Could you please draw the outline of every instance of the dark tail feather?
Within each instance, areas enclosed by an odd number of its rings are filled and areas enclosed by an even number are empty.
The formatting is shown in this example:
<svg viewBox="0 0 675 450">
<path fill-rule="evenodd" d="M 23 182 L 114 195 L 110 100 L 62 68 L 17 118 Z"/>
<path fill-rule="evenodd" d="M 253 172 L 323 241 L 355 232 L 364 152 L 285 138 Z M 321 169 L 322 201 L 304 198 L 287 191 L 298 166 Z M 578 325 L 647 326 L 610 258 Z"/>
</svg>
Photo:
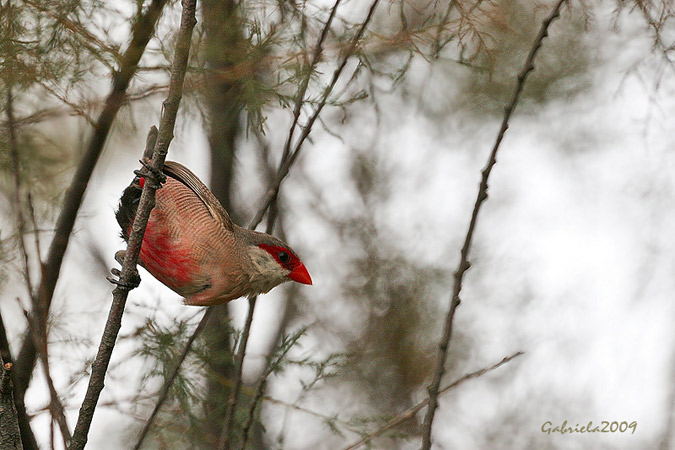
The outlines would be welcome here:
<svg viewBox="0 0 675 450">
<path fill-rule="evenodd" d="M 121 228 L 121 236 L 126 242 L 128 240 L 132 224 L 133 224 L 140 199 L 142 191 L 135 179 L 134 182 L 125 189 L 121 197 L 118 209 L 115 216 Z"/>
</svg>

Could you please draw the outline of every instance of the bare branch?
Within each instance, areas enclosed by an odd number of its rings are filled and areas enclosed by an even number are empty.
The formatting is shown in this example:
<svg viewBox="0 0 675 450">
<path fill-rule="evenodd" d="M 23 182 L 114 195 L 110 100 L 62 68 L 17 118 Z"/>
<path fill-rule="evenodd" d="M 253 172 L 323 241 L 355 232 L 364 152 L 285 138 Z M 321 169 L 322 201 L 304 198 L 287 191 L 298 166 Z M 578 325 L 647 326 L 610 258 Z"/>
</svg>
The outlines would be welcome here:
<svg viewBox="0 0 675 450">
<path fill-rule="evenodd" d="M 45 6 L 30 0 L 21 0 L 26 4 L 31 6 L 46 14 L 61 24 L 66 29 L 80 37 L 84 46 L 89 52 L 106 65 L 110 67 L 109 62 L 100 56 L 104 52 L 111 54 L 117 60 L 124 58 L 116 48 L 106 44 L 99 39 L 80 24 L 69 19 L 61 14 L 51 11 Z M 95 43 L 98 48 L 93 47 L 91 43 Z"/>
<path fill-rule="evenodd" d="M 261 376 L 255 394 L 252 399 L 247 420 L 242 428 L 242 438 L 240 448 L 246 449 L 249 437 L 250 431 L 253 425 L 255 418 L 255 412 L 262 399 L 263 400 L 268 378 L 280 365 L 283 360 L 291 349 L 306 332 L 307 328 L 303 328 L 288 339 L 284 337 L 280 345 L 281 350 L 277 355 L 272 354 L 268 355 L 265 370 Z"/>
<path fill-rule="evenodd" d="M 453 326 L 453 321 L 456 309 L 460 302 L 460 294 L 462 287 L 463 276 L 470 266 L 469 254 L 479 212 L 482 205 L 488 197 L 488 180 L 493 167 L 496 163 L 496 157 L 502 140 L 508 128 L 510 118 L 516 106 L 528 75 L 534 70 L 534 59 L 548 33 L 549 26 L 559 15 L 562 6 L 567 0 L 558 0 L 551 13 L 543 22 L 523 67 L 517 78 L 517 82 L 510 102 L 506 107 L 500 130 L 485 167 L 482 171 L 480 186 L 474 205 L 468 229 L 462 246 L 459 265 L 453 276 L 454 280 L 450 308 L 446 318 L 443 334 L 439 345 L 438 358 L 434 379 L 428 389 L 429 393 L 429 405 L 424 423 L 422 450 L 429 450 L 431 446 L 431 430 L 436 409 L 438 405 L 439 388 L 445 369 L 445 363 Z"/>
<path fill-rule="evenodd" d="M 86 395 L 81 407 L 70 450 L 82 450 L 87 442 L 87 436 L 100 394 L 104 384 L 105 376 L 120 327 L 128 293 L 132 288 L 132 280 L 137 276 L 136 265 L 148 219 L 155 202 L 155 191 L 160 186 L 156 176 L 146 172 L 148 181 L 144 185 L 129 239 L 118 285 L 113 292 L 113 301 L 96 358 L 92 366 L 92 371 Z M 173 134 L 178 108 L 182 97 L 183 85 L 189 55 L 192 32 L 196 23 L 195 14 L 196 0 L 184 0 L 179 33 L 173 62 L 168 96 L 163 105 L 159 132 L 155 140 L 153 126 L 148 137 L 148 147 L 154 147 L 151 165 L 154 173 L 161 173 Z"/>
<path fill-rule="evenodd" d="M 57 221 L 56 230 L 52 239 L 37 295 L 46 315 L 50 307 L 71 233 L 91 175 L 101 153 L 115 117 L 125 98 L 125 93 L 134 74 L 139 61 L 154 31 L 155 26 L 166 0 L 153 0 L 144 15 L 140 16 L 134 25 L 132 39 L 127 50 L 122 58 L 119 71 L 113 74 L 113 85 L 89 142 L 87 150 L 79 164 L 64 200 L 64 204 Z M 18 396 L 22 399 L 29 384 L 36 358 L 36 347 L 29 328 L 16 362 L 16 385 Z"/>
<path fill-rule="evenodd" d="M 20 437 L 25 450 L 39 450 L 37 442 L 30 425 L 30 419 L 26 411 L 24 403 L 17 398 L 14 398 L 14 404 L 16 408 Z M 0 356 L 4 364 L 11 363 L 12 359 L 9 343 L 1 313 L 0 316 Z M 12 377 L 12 382 L 14 379 L 14 375 L 10 370 L 10 374 Z M 16 395 L 15 390 L 13 395 Z"/>
<path fill-rule="evenodd" d="M 77 108 L 60 106 L 44 108 L 22 117 L 15 118 L 15 123 L 17 127 L 21 127 L 46 121 L 51 120 L 64 116 L 82 116 L 78 110 L 83 111 L 88 108 L 94 108 L 106 102 L 101 98 L 94 98 L 82 101 Z M 126 93 L 124 104 L 129 104 L 136 101 L 142 100 L 157 94 L 167 91 L 168 86 L 164 84 L 153 84 L 138 90 Z M 6 127 L 6 123 L 0 123 L 0 127 Z"/>
<path fill-rule="evenodd" d="M 8 128 L 10 137 L 10 150 L 15 182 L 15 203 L 17 218 L 17 229 L 19 248 L 22 255 L 24 277 L 29 297 L 32 302 L 34 312 L 30 321 L 32 325 L 28 328 L 33 330 L 32 335 L 38 352 L 38 356 L 41 360 L 46 381 L 50 395 L 50 412 L 53 418 L 58 424 L 65 446 L 67 446 L 71 436 L 64 413 L 64 409 L 54 385 L 50 371 L 47 340 L 46 319 L 39 301 L 34 292 L 31 279 L 29 258 L 24 238 L 25 222 L 21 200 L 21 181 L 18 152 L 18 144 L 14 122 L 12 89 L 10 85 L 7 91 L 6 111 Z"/>
<path fill-rule="evenodd" d="M 255 229 L 262 219 L 266 211 L 273 210 L 277 198 L 280 185 L 296 159 L 305 140 L 311 132 L 314 123 L 320 114 L 350 57 L 354 52 L 380 0 L 375 0 L 372 4 L 366 17 L 352 41 L 341 63 L 335 71 L 331 82 L 325 89 L 322 97 L 314 113 L 303 127 L 303 131 L 297 142 L 292 153 L 290 152 L 292 138 L 304 99 L 304 95 L 313 71 L 308 72 L 299 91 L 294 112 L 294 119 L 291 127 L 277 175 L 273 185 L 268 192 L 268 196 L 249 226 L 249 229 Z M 249 299 L 249 308 L 245 325 L 239 347 L 236 360 L 237 367 L 235 373 L 234 387 L 228 401 L 228 409 L 226 415 L 226 422 L 220 447 L 225 450 L 230 449 L 229 435 L 233 420 L 241 384 L 241 376 L 247 341 L 251 326 L 256 302 L 256 297 Z M 339 1 L 337 1 L 331 10 L 330 15 L 319 39 L 310 68 L 313 69 L 321 54 L 323 41 L 327 33 L 327 29 L 335 14 Z M 269 214 L 266 233 L 271 233 L 274 225 L 275 215 Z"/>
<path fill-rule="evenodd" d="M 70 432 L 64 412 L 64 407 L 58 395 L 51 374 L 47 350 L 46 328 L 39 325 L 38 326 L 41 331 L 37 331 L 35 338 L 39 340 L 38 345 L 39 346 L 38 355 L 42 364 L 45 378 L 50 395 L 49 409 L 52 417 L 59 427 L 65 447 L 67 446 L 71 438 Z"/>
<path fill-rule="evenodd" d="M 13 397 L 13 391 L 10 373 L 13 365 L 9 362 L 5 363 L 3 359 L 0 358 L 1 371 L 0 376 L 0 430 L 3 430 L 0 434 L 0 448 L 6 449 L 23 450 L 17 418 L 17 412 L 15 408 Z"/>
<path fill-rule="evenodd" d="M 284 148 L 282 159 L 286 159 L 290 153 L 293 136 L 297 125 L 304 102 L 304 98 L 313 73 L 321 57 L 323 50 L 323 44 L 327 35 L 341 0 L 336 0 L 331 10 L 328 18 L 323 28 L 315 48 L 313 56 L 308 69 L 307 74 L 303 79 L 302 83 L 298 90 L 296 97 L 296 101 L 293 113 L 293 119 Z"/>
<path fill-rule="evenodd" d="M 220 444 L 221 449 L 226 450 L 230 448 L 230 440 L 229 436 L 233 421 L 239 394 L 241 389 L 243 364 L 247 344 L 253 317 L 253 312 L 255 307 L 257 296 L 249 298 L 249 310 L 244 328 L 240 339 L 235 362 L 236 363 L 234 386 L 230 392 L 226 413 L 224 426 Z"/>
<path fill-rule="evenodd" d="M 654 36 L 654 46 L 660 49 L 664 58 L 669 64 L 674 71 L 675 69 L 675 63 L 669 54 L 673 49 L 672 45 L 670 46 L 665 43 L 662 36 L 663 30 L 666 20 L 672 16 L 664 11 L 662 14 L 660 19 L 656 19 L 653 17 L 647 2 L 639 1 L 635 1 L 635 5 L 643 15 L 648 25 L 652 28 Z"/>
<path fill-rule="evenodd" d="M 263 400 L 269 403 L 287 408 L 318 418 L 325 422 L 333 422 L 338 423 L 344 427 L 348 431 L 357 435 L 362 434 L 349 423 L 334 416 L 329 416 L 300 406 L 294 403 L 288 403 L 269 396 L 264 396 Z"/>
<path fill-rule="evenodd" d="M 30 270 L 30 261 L 24 238 L 24 233 L 26 225 L 21 199 L 22 185 L 19 158 L 19 147 L 16 126 L 14 118 L 13 87 L 15 81 L 13 73 L 14 60 L 10 60 L 8 64 L 7 95 L 5 106 L 5 111 L 7 118 L 7 126 L 9 133 L 9 146 L 15 187 L 14 196 L 17 224 L 17 238 L 22 259 L 24 277 L 29 298 L 32 302 L 34 312 L 31 322 L 33 326 L 29 326 L 29 332 L 32 328 L 31 338 L 35 340 L 35 345 L 38 349 L 50 395 L 50 410 L 52 417 L 59 425 L 65 447 L 70 439 L 70 433 L 65 416 L 63 406 L 54 387 L 49 368 L 46 333 L 46 321 L 41 311 L 41 306 L 33 288 Z M 21 419 L 23 433 L 30 432 L 28 421 Z M 21 415 L 26 414 L 23 405 L 19 409 Z M 12 59 L 17 55 L 12 54 Z M 18 391 L 15 396 L 20 396 Z"/>
<path fill-rule="evenodd" d="M 42 255 L 41 244 L 39 234 L 39 229 L 35 215 L 35 212 L 32 199 L 32 196 L 29 190 L 27 193 L 27 205 L 31 219 L 31 223 L 33 227 L 34 241 L 37 259 L 40 264 L 40 268 L 41 276 L 44 268 L 42 264 Z"/>
<path fill-rule="evenodd" d="M 9 133 L 9 144 L 10 156 L 14 178 L 14 205 L 16 210 L 17 230 L 17 238 L 20 251 L 22 255 L 23 271 L 29 298 L 34 299 L 34 291 L 30 271 L 30 263 L 25 241 L 24 239 L 25 223 L 21 201 L 21 180 L 19 158 L 18 141 L 16 133 L 13 110 L 13 97 L 11 85 L 13 81 L 9 80 L 10 85 L 7 89 L 7 95 L 5 107 L 5 111 L 7 118 L 7 125 Z"/>
<path fill-rule="evenodd" d="M 44 82 L 40 82 L 40 85 L 60 101 L 66 105 L 72 110 L 71 115 L 75 115 L 84 118 L 92 127 L 96 127 L 96 123 L 92 117 L 79 105 L 69 100 L 63 95 L 59 93 L 53 88 Z"/>
<path fill-rule="evenodd" d="M 311 132 L 314 123 L 318 118 L 346 65 L 349 59 L 354 53 L 370 21 L 380 0 L 374 0 L 370 7 L 366 17 L 351 42 L 340 64 L 333 74 L 332 80 L 326 88 L 313 114 L 304 126 L 302 126 L 302 133 L 296 142 L 292 152 L 284 152 L 286 158 L 282 159 L 276 178 L 268 190 L 265 198 L 256 215 L 251 222 L 250 229 L 256 228 L 262 220 L 263 216 L 270 206 L 275 203 L 278 196 L 280 185 L 288 173 L 291 167 L 300 153 L 304 142 Z M 303 98 L 298 98 L 295 102 L 302 102 Z M 289 134 L 289 139 L 292 135 L 292 130 Z"/>
<path fill-rule="evenodd" d="M 293 133 L 293 129 L 297 122 L 297 118 L 293 122 L 275 181 L 269 190 L 267 197 L 251 222 L 248 229 L 255 229 L 267 210 L 273 211 L 278 195 L 280 185 L 298 156 L 304 142 L 311 132 L 313 125 L 320 114 L 335 86 L 349 59 L 353 54 L 371 19 L 380 0 L 374 0 L 365 18 L 351 42 L 341 62 L 333 74 L 332 80 L 325 89 L 322 97 L 314 113 L 302 128 L 302 133 L 295 144 L 293 152 L 289 150 Z M 237 367 L 235 373 L 234 387 L 230 395 L 226 417 L 226 422 L 220 447 L 225 450 L 230 449 L 229 436 L 241 384 L 241 376 L 246 346 L 255 308 L 256 298 L 254 297 L 249 300 L 249 309 L 236 360 Z M 320 56 L 321 48 L 327 30 L 325 26 L 316 49 L 312 65 L 314 65 Z M 303 100 L 305 85 L 296 99 L 296 105 L 293 117 L 298 117 Z M 271 233 L 274 225 L 275 214 L 269 214 L 266 233 Z M 335 3 L 327 22 L 332 21 L 339 2 Z M 307 85 L 311 76 L 311 71 L 305 76 Z"/>
<path fill-rule="evenodd" d="M 168 397 L 169 390 L 178 374 L 181 365 L 190 351 L 194 341 L 200 335 L 214 310 L 213 308 L 207 308 L 199 323 L 192 334 L 188 339 L 169 376 L 165 381 L 159 394 L 158 394 L 156 403 L 151 414 L 144 424 L 143 428 L 139 434 L 133 450 L 139 450 L 146 436 L 150 429 L 153 422 L 161 407 Z"/>
<path fill-rule="evenodd" d="M 428 398 L 414 406 L 409 408 L 398 414 L 383 425 L 374 431 L 369 433 L 359 441 L 345 448 L 344 450 L 354 450 L 368 443 L 373 439 L 381 435 L 385 432 L 399 425 L 412 418 L 430 402 Z M 516 358 L 524 354 L 523 352 L 518 352 L 504 358 L 499 362 L 491 366 L 467 374 L 439 390 L 439 396 L 471 379 L 479 377 L 498 368 Z"/>
</svg>

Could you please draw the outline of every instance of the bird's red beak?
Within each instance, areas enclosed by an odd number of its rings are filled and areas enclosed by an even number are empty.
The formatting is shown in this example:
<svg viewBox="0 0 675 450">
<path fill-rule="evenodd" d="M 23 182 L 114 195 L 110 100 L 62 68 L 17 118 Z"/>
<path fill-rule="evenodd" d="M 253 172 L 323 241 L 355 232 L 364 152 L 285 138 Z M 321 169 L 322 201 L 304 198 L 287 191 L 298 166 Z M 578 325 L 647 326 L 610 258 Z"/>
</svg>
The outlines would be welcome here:
<svg viewBox="0 0 675 450">
<path fill-rule="evenodd" d="M 303 263 L 300 263 L 292 272 L 287 275 L 292 280 L 302 284 L 312 285 L 312 280 L 308 272 Z"/>
</svg>

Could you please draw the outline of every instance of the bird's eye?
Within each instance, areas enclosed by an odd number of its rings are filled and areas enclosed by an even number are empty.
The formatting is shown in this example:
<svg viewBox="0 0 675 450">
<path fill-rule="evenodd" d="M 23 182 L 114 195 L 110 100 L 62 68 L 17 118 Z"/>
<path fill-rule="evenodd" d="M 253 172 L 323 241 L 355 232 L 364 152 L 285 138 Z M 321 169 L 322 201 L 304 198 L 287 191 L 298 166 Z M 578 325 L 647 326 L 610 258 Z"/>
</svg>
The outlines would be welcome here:
<svg viewBox="0 0 675 450">
<path fill-rule="evenodd" d="M 280 251 L 278 254 L 278 258 L 280 262 L 285 263 L 289 261 L 290 257 L 288 253 L 284 251 Z"/>
</svg>

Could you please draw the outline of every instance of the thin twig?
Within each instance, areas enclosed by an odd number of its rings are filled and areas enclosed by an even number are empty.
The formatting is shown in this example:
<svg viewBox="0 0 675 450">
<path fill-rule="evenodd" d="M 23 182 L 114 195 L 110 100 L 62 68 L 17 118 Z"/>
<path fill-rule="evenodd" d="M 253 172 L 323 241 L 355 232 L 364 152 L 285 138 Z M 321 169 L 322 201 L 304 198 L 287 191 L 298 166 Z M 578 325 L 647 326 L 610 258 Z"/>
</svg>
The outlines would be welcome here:
<svg viewBox="0 0 675 450">
<path fill-rule="evenodd" d="M 225 419 L 225 424 L 221 438 L 220 448 L 225 450 L 230 448 L 230 440 L 229 436 L 234 417 L 242 382 L 242 375 L 244 358 L 253 318 L 253 312 L 255 307 L 257 296 L 249 298 L 249 311 L 239 344 L 237 354 L 235 360 L 235 374 L 234 386 L 230 392 Z"/>
<path fill-rule="evenodd" d="M 241 448 L 245 449 L 249 439 L 249 435 L 255 419 L 255 413 L 257 406 L 264 397 L 267 384 L 267 379 L 271 372 L 273 367 L 279 363 L 279 357 L 273 364 L 270 354 L 267 358 L 265 371 L 260 377 L 256 391 L 249 405 L 249 409 L 248 418 L 242 429 L 242 439 Z M 275 173 L 275 168 L 269 158 L 270 150 L 268 143 L 257 129 L 254 134 L 260 146 L 260 156 L 264 172 L 267 179 L 272 179 Z M 284 311 L 284 317 L 278 325 L 275 335 L 275 339 L 271 341 L 273 346 L 279 340 L 285 319 L 286 311 Z M 268 223 L 273 224 L 278 216 L 278 210 L 275 208 L 268 213 Z M 279 226 L 278 231 L 281 238 L 284 239 L 283 229 Z M 289 345 L 284 351 L 282 356 L 286 355 L 291 348 Z M 269 232 L 273 231 L 270 228 Z"/>
<path fill-rule="evenodd" d="M 151 414 L 146 420 L 142 429 L 137 437 L 137 441 L 132 450 L 139 450 L 144 440 L 150 429 L 153 422 L 161 407 L 168 397 L 169 390 L 178 374 L 181 365 L 190 351 L 194 341 L 200 335 L 214 310 L 213 308 L 207 308 L 199 323 L 192 334 L 188 339 L 171 372 L 169 376 L 165 381 L 159 394 L 158 394 L 156 403 Z"/>
<path fill-rule="evenodd" d="M 287 138 L 282 155 L 282 159 L 286 159 L 290 153 L 293 136 L 296 128 L 305 99 L 306 92 L 313 73 L 321 57 L 323 50 L 323 44 L 327 35 L 341 0 L 336 0 L 325 23 L 315 48 L 313 56 L 301 85 L 296 95 L 296 101 L 293 112 L 293 120 Z"/>
<path fill-rule="evenodd" d="M 254 296 L 249 299 L 249 306 L 245 323 L 239 343 L 235 360 L 234 385 L 229 395 L 225 417 L 225 424 L 221 434 L 220 449 L 227 450 L 230 448 L 230 436 L 238 401 L 239 394 L 241 390 L 242 382 L 243 364 L 255 308 L 257 296 Z M 270 212 L 266 229 L 266 233 L 271 234 L 273 230 L 275 215 Z M 253 224 L 248 229 L 254 229 Z"/>
<path fill-rule="evenodd" d="M 113 291 L 113 300 L 105 326 L 97 354 L 93 363 L 90 377 L 85 397 L 79 410 L 78 419 L 69 450 L 83 449 L 87 441 L 87 436 L 104 382 L 106 373 L 119 330 L 128 292 L 133 288 L 132 280 L 136 274 L 136 263 L 140 247 L 145 230 L 147 220 L 154 205 L 154 192 L 159 186 L 159 182 L 149 177 L 147 182 L 145 183 L 137 211 L 119 277 L 119 284 Z M 164 166 L 160 158 L 155 158 L 157 146 L 157 129 L 153 126 L 150 130 L 146 143 L 146 149 L 153 148 L 152 167 L 156 167 L 154 161 L 159 161 L 158 165 L 160 172 Z M 152 190 L 152 197 L 145 193 Z"/>
<path fill-rule="evenodd" d="M 379 0 L 375 0 L 372 4 L 367 16 L 352 41 L 341 63 L 335 71 L 331 82 L 325 89 L 317 108 L 304 127 L 302 133 L 294 147 L 294 152 L 290 151 L 292 138 L 304 99 L 304 95 L 315 65 L 320 57 L 323 43 L 330 23 L 334 17 L 339 1 L 335 3 L 325 26 L 319 39 L 310 68 L 298 93 L 294 110 L 294 118 L 285 147 L 275 181 L 268 192 L 268 197 L 251 222 L 249 229 L 254 229 L 258 226 L 266 211 L 272 210 L 277 198 L 281 181 L 286 177 L 302 146 L 312 129 L 314 123 L 324 107 L 348 60 L 355 50 L 374 12 Z M 229 435 L 235 413 L 236 405 L 241 384 L 241 376 L 247 341 L 253 317 L 255 305 L 255 297 L 249 300 L 249 308 L 236 360 L 237 367 L 235 373 L 234 387 L 229 398 L 225 425 L 221 442 L 221 448 L 225 450 L 229 448 Z M 275 215 L 269 214 L 266 233 L 271 233 L 274 225 Z"/>
<path fill-rule="evenodd" d="M 14 82 L 13 75 L 13 61 L 9 61 L 8 65 L 7 96 L 5 106 L 9 136 L 9 144 L 15 187 L 14 198 L 17 222 L 17 237 L 20 251 L 22 255 L 23 269 L 28 295 L 32 302 L 34 312 L 30 320 L 33 326 L 29 326 L 41 361 L 50 396 L 50 412 L 53 420 L 58 423 L 65 447 L 70 439 L 70 433 L 64 413 L 64 409 L 54 385 L 50 372 L 47 345 L 46 319 L 42 313 L 42 308 L 33 288 L 30 270 L 30 261 L 24 237 L 26 225 L 21 199 L 22 188 L 19 158 L 19 147 L 14 118 L 13 87 Z"/>
<path fill-rule="evenodd" d="M 49 409 L 52 417 L 59 427 L 62 437 L 64 445 L 66 448 L 71 438 L 70 431 L 66 419 L 64 411 L 64 407 L 59 397 L 52 378 L 51 373 L 47 349 L 46 326 L 38 325 L 40 331 L 36 332 L 35 338 L 40 341 L 38 343 L 39 346 L 38 355 L 42 364 L 45 378 L 50 395 Z"/>
<path fill-rule="evenodd" d="M 268 190 L 265 198 L 255 217 L 253 218 L 250 228 L 255 228 L 262 221 L 262 217 L 272 203 L 276 202 L 280 186 L 301 151 L 304 142 L 311 132 L 314 123 L 317 119 L 325 105 L 349 59 L 355 51 L 370 21 L 380 0 L 374 0 L 369 10 L 365 19 L 361 25 L 346 51 L 340 64 L 333 74 L 332 80 L 326 88 L 313 114 L 304 126 L 302 126 L 302 133 L 296 142 L 293 151 L 288 153 L 286 158 L 282 160 L 275 180 Z M 302 101 L 302 99 L 297 99 L 297 101 Z"/>
<path fill-rule="evenodd" d="M 34 294 L 33 285 L 30 272 L 30 262 L 24 239 L 24 233 L 26 226 L 21 200 L 21 177 L 19 159 L 19 146 L 14 119 L 13 106 L 12 80 L 10 80 L 7 89 L 5 108 L 5 113 L 7 117 L 7 126 L 9 133 L 9 144 L 10 156 L 14 178 L 14 205 L 16 210 L 17 230 L 19 249 L 22 255 L 23 271 L 29 298 L 33 298 Z M 9 72 L 11 73 L 11 64 Z"/>
<path fill-rule="evenodd" d="M 246 449 L 251 428 L 255 419 L 255 412 L 259 404 L 264 397 L 266 387 L 268 378 L 281 363 L 291 349 L 306 332 L 307 328 L 303 328 L 293 336 L 290 340 L 282 339 L 281 348 L 281 352 L 275 355 L 271 354 L 267 357 L 266 368 L 259 381 L 255 394 L 252 399 L 247 420 L 242 429 L 242 441 L 240 447 Z"/>
<path fill-rule="evenodd" d="M 359 441 L 345 448 L 344 450 L 354 450 L 366 444 L 375 438 L 381 435 L 385 432 L 411 419 L 429 403 L 428 398 L 398 414 L 374 431 L 369 433 Z M 516 358 L 524 354 L 523 352 L 516 352 L 493 365 L 470 373 L 463 376 L 450 384 L 439 390 L 439 396 L 471 379 L 479 377 L 498 368 Z"/>
<path fill-rule="evenodd" d="M 17 222 L 19 247 L 23 258 L 24 267 L 23 267 L 27 290 L 33 306 L 33 314 L 30 318 L 30 324 L 29 329 L 33 331 L 32 335 L 43 369 L 45 378 L 50 395 L 49 409 L 53 420 L 58 424 L 63 440 L 64 446 L 67 446 L 71 436 L 65 415 L 63 405 L 55 388 L 51 374 L 48 354 L 47 331 L 47 323 L 42 306 L 35 295 L 31 281 L 29 257 L 24 239 L 25 221 L 20 200 L 21 182 L 18 152 L 18 144 L 14 124 L 12 90 L 10 86 L 7 95 L 6 110 L 10 140 L 10 150 L 15 180 L 15 198 L 17 214 Z"/>
<path fill-rule="evenodd" d="M 242 437 L 241 448 L 246 449 L 251 430 L 255 419 L 255 412 L 261 400 L 263 399 L 265 390 L 267 385 L 267 378 L 269 374 L 267 371 L 261 378 L 250 406 L 248 416 L 246 422 L 242 428 Z"/>
<path fill-rule="evenodd" d="M 293 132 L 293 126 L 289 132 L 288 146 L 284 151 L 275 181 L 268 191 L 268 195 L 250 224 L 249 229 L 255 229 L 267 210 L 273 211 L 278 195 L 280 184 L 286 176 L 301 150 L 304 142 L 311 132 L 313 125 L 319 116 L 345 67 L 349 59 L 353 54 L 371 19 L 380 0 L 374 0 L 365 18 L 351 42 L 340 64 L 333 74 L 332 80 L 325 89 L 322 97 L 314 113 L 302 128 L 302 133 L 295 144 L 293 152 L 288 151 Z M 221 442 L 221 449 L 226 450 L 230 448 L 229 434 L 233 421 L 238 396 L 241 385 L 241 376 L 247 340 L 254 313 L 255 297 L 249 300 L 249 308 L 240 346 L 236 360 L 237 368 L 235 372 L 234 386 L 229 399 L 225 425 Z M 315 52 L 315 58 L 319 58 L 321 51 L 321 44 L 327 32 L 325 26 Z M 267 233 L 271 233 L 274 225 L 275 215 L 271 214 L 268 218 Z M 299 116 L 299 107 L 304 101 L 304 95 L 297 98 L 295 110 Z M 339 2 L 335 3 L 328 20 L 331 22 Z M 311 75 L 311 70 L 306 76 L 307 84 Z M 296 126 L 296 120 L 292 125 Z"/>
<path fill-rule="evenodd" d="M 78 166 L 70 186 L 65 196 L 63 206 L 58 218 L 55 232 L 50 245 L 43 275 L 37 294 L 46 316 L 49 310 L 59 276 L 64 256 L 77 215 L 94 168 L 102 151 L 116 114 L 124 102 L 125 93 L 134 74 L 139 61 L 153 33 L 158 19 L 166 0 L 153 0 L 143 15 L 139 17 L 133 27 L 132 39 L 121 61 L 119 71 L 114 73 L 111 91 L 106 99 L 104 108 L 99 117 L 86 151 Z M 29 384 L 37 356 L 35 344 L 31 336 L 32 331 L 28 330 L 15 365 L 18 395 L 22 399 Z"/>
<path fill-rule="evenodd" d="M 93 55 L 107 66 L 110 67 L 110 63 L 101 56 L 103 51 L 110 53 L 116 60 L 121 59 L 121 55 L 117 49 L 103 42 L 93 34 L 80 24 L 69 19 L 62 14 L 51 11 L 46 7 L 30 0 L 21 0 L 25 3 L 45 13 L 53 19 L 60 23 L 62 26 L 80 37 L 84 46 Z M 93 41 L 99 48 L 94 48 L 91 44 Z"/>
<path fill-rule="evenodd" d="M 96 126 L 96 123 L 92 117 L 84 110 L 82 106 L 75 103 L 69 100 L 63 95 L 58 92 L 50 86 L 45 82 L 40 82 L 40 85 L 47 91 L 60 101 L 69 107 L 74 112 L 70 115 L 75 115 L 84 118 L 92 127 Z"/>
<path fill-rule="evenodd" d="M 31 193 L 28 190 L 27 195 L 27 205 L 31 221 L 33 227 L 34 241 L 37 259 L 40 264 L 40 269 L 41 277 L 44 268 L 42 265 L 42 254 L 40 236 L 39 238 L 40 231 L 38 227 Z"/>
<path fill-rule="evenodd" d="M 264 396 L 263 400 L 269 403 L 291 409 L 320 419 L 327 423 L 332 422 L 338 423 L 343 426 L 345 430 L 357 435 L 362 433 L 356 429 L 349 423 L 343 420 L 338 419 L 336 416 L 330 416 L 302 407 L 295 403 L 291 404 L 269 396 Z"/>
<path fill-rule="evenodd" d="M 82 450 L 87 442 L 87 436 L 100 394 L 104 384 L 105 376 L 120 327 L 123 313 L 129 291 L 133 288 L 131 282 L 137 276 L 136 265 L 148 219 L 155 202 L 155 192 L 160 186 L 156 176 L 151 176 L 148 172 L 147 181 L 144 185 L 125 254 L 118 286 L 113 290 L 113 301 L 96 358 L 92 366 L 92 371 L 84 401 L 81 407 L 70 450 Z M 196 0 L 184 0 L 180 28 L 176 45 L 170 80 L 169 94 L 163 104 L 159 131 L 157 135 L 151 162 L 154 173 L 161 173 L 173 134 L 178 109 L 182 96 L 182 89 L 189 55 L 192 32 L 196 22 L 195 16 Z M 148 146 L 153 145 L 154 135 L 154 126 L 148 136 Z"/>
<path fill-rule="evenodd" d="M 502 140 L 509 126 L 509 120 L 516 106 L 528 75 L 534 70 L 534 59 L 548 33 L 549 26 L 559 15 L 562 6 L 567 0 L 558 0 L 551 13 L 543 22 L 522 69 L 517 78 L 517 82 L 511 99 L 506 108 L 500 129 L 486 165 L 483 169 L 478 193 L 473 208 L 469 226 L 462 246 L 459 265 L 453 276 L 454 280 L 450 308 L 445 321 L 443 335 L 439 344 L 438 357 L 434 379 L 428 389 L 429 395 L 429 405 L 424 422 L 422 450 L 429 450 L 431 446 L 431 431 L 435 413 L 438 403 L 439 388 L 445 369 L 445 363 L 453 326 L 453 321 L 456 309 L 460 302 L 460 294 L 462 287 L 463 276 L 470 266 L 469 253 L 480 208 L 488 196 L 488 180 L 493 167 L 496 163 L 496 157 Z"/>
<path fill-rule="evenodd" d="M 443 46 L 441 43 L 441 37 L 444 30 L 449 21 L 450 16 L 454 8 L 457 6 L 455 1 L 451 0 L 447 7 L 444 15 L 438 24 L 435 38 L 433 42 L 432 58 L 435 60 L 439 59 L 441 50 Z"/>
<path fill-rule="evenodd" d="M 21 127 L 59 118 L 63 116 L 78 116 L 79 114 L 71 108 L 60 106 L 45 108 L 15 119 L 16 126 Z M 153 84 L 135 91 L 127 92 L 124 101 L 124 105 L 137 101 L 145 99 L 149 97 L 166 91 L 168 87 L 165 83 Z M 96 108 L 105 103 L 105 99 L 101 98 L 93 98 L 82 101 L 80 105 L 80 109 Z M 0 127 L 6 127 L 6 123 L 0 123 Z"/>
<path fill-rule="evenodd" d="M 636 1 L 636 6 L 642 13 L 647 23 L 653 30 L 654 34 L 655 46 L 658 46 L 662 53 L 664 60 L 667 62 L 671 69 L 675 71 L 675 61 L 670 57 L 669 52 L 673 50 L 673 46 L 668 46 L 663 40 L 662 36 L 663 22 L 657 22 L 652 16 L 646 3 L 640 1 Z"/>
</svg>

